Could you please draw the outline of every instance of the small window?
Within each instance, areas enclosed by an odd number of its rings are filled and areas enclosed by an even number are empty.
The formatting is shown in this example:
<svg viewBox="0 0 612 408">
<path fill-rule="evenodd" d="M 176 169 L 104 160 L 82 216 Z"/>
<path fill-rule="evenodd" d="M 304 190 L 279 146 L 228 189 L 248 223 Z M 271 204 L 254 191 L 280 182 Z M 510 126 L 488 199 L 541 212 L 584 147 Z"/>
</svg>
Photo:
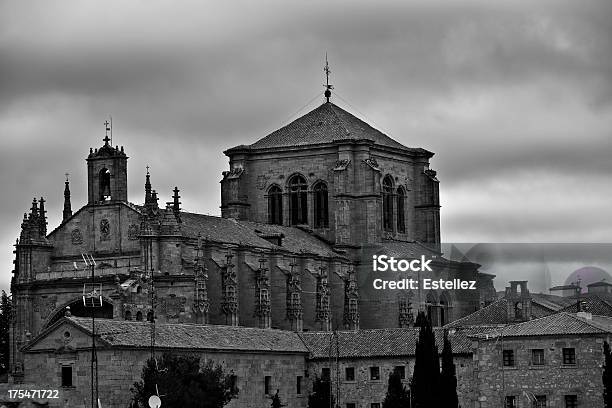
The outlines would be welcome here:
<svg viewBox="0 0 612 408">
<path fill-rule="evenodd" d="M 534 400 L 532 406 L 533 404 L 533 408 L 546 408 L 547 406 L 547 399 L 545 395 L 537 395 Z"/>
<path fill-rule="evenodd" d="M 503 366 L 510 367 L 514 366 L 515 364 L 514 355 L 514 351 L 512 350 L 503 350 Z"/>
<path fill-rule="evenodd" d="M 381 408 L 381 404 L 379 403 L 371 403 L 370 407 L 373 408 Z"/>
<path fill-rule="evenodd" d="M 238 385 L 238 379 L 237 375 L 231 375 L 230 378 L 230 389 L 235 392 L 237 393 L 238 392 L 238 388 L 237 383 Z"/>
<path fill-rule="evenodd" d="M 380 380 L 380 368 L 375 366 L 376 367 L 370 367 L 370 379 L 373 380 Z"/>
<path fill-rule="evenodd" d="M 348 381 L 354 381 L 355 379 L 355 372 L 354 367 L 346 367 L 345 370 L 345 380 Z"/>
<path fill-rule="evenodd" d="M 543 365 L 545 364 L 544 357 L 544 349 L 532 349 L 532 365 L 537 366 Z"/>
<path fill-rule="evenodd" d="M 383 227 L 385 231 L 393 231 L 393 199 L 392 201 L 393 193 L 393 181 L 390 176 L 386 176 L 383 180 L 382 188 L 383 206 Z"/>
<path fill-rule="evenodd" d="M 143 319 L 143 315 L 141 311 L 138 311 L 136 314 L 136 320 L 138 321 L 142 321 Z"/>
<path fill-rule="evenodd" d="M 326 367 L 325 367 L 323 369 L 322 367 L 321 375 L 322 379 L 324 379 L 329 380 L 330 378 L 330 368 Z"/>
<path fill-rule="evenodd" d="M 296 381 L 296 393 L 297 395 L 301 395 L 302 393 L 302 383 L 303 377 L 301 376 L 297 376 Z"/>
<path fill-rule="evenodd" d="M 578 407 L 577 396 L 575 395 L 565 395 L 565 408 L 576 408 Z"/>
<path fill-rule="evenodd" d="M 397 366 L 395 367 L 394 368 L 394 372 L 395 372 L 399 373 L 400 377 L 401 380 L 405 379 L 405 366 Z"/>
<path fill-rule="evenodd" d="M 356 408 L 356 404 L 354 403 L 346 403 L 346 408 Z"/>
<path fill-rule="evenodd" d="M 563 348 L 563 364 L 566 365 L 575 365 L 576 363 L 575 349 L 573 348 Z"/>
<path fill-rule="evenodd" d="M 72 366 L 62 366 L 61 369 L 61 386 L 64 387 L 71 387 L 73 386 L 72 375 Z"/>
<path fill-rule="evenodd" d="M 132 315 L 130 311 L 126 311 L 125 314 L 125 320 L 132 320 Z"/>
<path fill-rule="evenodd" d="M 264 394 L 266 395 L 270 395 L 271 387 L 271 376 L 265 376 L 264 381 Z"/>
<path fill-rule="evenodd" d="M 517 408 L 516 401 L 516 397 L 514 396 L 506 396 L 505 399 L 505 408 Z"/>
</svg>

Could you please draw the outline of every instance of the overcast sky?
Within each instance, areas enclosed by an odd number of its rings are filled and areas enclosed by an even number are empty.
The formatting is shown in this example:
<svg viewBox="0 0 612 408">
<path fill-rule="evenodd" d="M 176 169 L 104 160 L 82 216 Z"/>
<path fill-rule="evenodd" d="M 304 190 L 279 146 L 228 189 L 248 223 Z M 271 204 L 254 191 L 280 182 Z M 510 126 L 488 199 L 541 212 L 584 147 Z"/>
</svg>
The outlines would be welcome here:
<svg viewBox="0 0 612 408">
<path fill-rule="evenodd" d="M 129 200 L 142 203 L 145 166 L 151 165 L 152 182 L 164 202 L 169 200 L 173 186 L 180 187 L 185 210 L 219 215 L 221 171 L 228 169 L 223 149 L 256 140 L 322 103 L 324 52 L 328 52 L 335 89 L 333 101 L 404 144 L 436 152 L 431 165 L 440 173 L 442 240 L 452 242 L 611 242 L 612 233 L 612 108 L 612 1 L 597 1 L 354 1 L 103 1 L 5 1 L 0 2 L 0 224 L 0 287 L 7 288 L 12 268 L 12 245 L 18 236 L 21 219 L 34 197 L 46 197 L 50 231 L 61 219 L 64 173 L 70 172 L 73 210 L 86 203 L 85 160 L 90 147 L 100 147 L 104 136 L 103 122 L 112 114 L 114 125 L 114 144 L 124 145 L 129 157 Z"/>
</svg>

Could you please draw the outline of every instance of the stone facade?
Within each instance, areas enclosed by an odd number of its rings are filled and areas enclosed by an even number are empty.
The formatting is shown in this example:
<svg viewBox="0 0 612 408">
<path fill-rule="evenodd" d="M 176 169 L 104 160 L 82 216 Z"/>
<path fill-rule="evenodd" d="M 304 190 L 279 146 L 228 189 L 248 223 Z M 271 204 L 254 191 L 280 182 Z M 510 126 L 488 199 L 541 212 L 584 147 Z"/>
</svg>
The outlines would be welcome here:
<svg viewBox="0 0 612 408">
<path fill-rule="evenodd" d="M 576 396 L 578 407 L 603 407 L 603 387 L 602 383 L 603 343 L 604 339 L 610 341 L 610 334 L 581 336 L 561 335 L 551 337 L 543 336 L 524 338 L 508 337 L 477 341 L 474 346 L 474 390 L 472 406 L 485 408 L 502 406 L 505 396 L 514 397 L 518 408 L 531 407 L 534 396 L 545 396 L 547 407 L 565 407 L 565 396 Z M 563 348 L 575 350 L 575 364 L 563 364 Z M 514 358 L 514 366 L 503 366 L 503 350 L 512 350 Z M 534 349 L 543 351 L 544 359 L 541 365 L 533 365 L 532 353 Z"/>
</svg>

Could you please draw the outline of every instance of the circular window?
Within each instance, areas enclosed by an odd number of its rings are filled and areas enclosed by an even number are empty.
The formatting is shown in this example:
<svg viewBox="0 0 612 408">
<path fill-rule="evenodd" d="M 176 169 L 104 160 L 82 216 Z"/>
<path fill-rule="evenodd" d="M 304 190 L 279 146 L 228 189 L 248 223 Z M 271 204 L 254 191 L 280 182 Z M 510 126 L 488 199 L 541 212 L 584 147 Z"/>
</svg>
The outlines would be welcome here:
<svg viewBox="0 0 612 408">
<path fill-rule="evenodd" d="M 64 338 L 68 339 L 69 338 L 71 337 L 71 333 L 69 331 L 65 331 L 64 334 Z"/>
</svg>

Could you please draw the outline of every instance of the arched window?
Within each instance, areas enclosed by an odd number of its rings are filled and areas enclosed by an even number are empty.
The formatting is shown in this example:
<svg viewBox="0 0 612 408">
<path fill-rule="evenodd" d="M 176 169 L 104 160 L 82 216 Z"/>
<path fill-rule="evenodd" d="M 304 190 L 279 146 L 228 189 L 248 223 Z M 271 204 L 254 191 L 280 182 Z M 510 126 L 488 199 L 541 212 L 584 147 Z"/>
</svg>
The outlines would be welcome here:
<svg viewBox="0 0 612 408">
<path fill-rule="evenodd" d="M 299 175 L 296 175 L 289 180 L 289 199 L 290 221 L 291 225 L 304 224 L 308 224 L 308 219 L 307 215 L 308 211 L 307 206 L 307 183 L 303 176 Z"/>
<path fill-rule="evenodd" d="M 273 185 L 268 191 L 268 223 L 273 224 L 282 225 L 283 221 L 282 191 L 279 186 Z"/>
<path fill-rule="evenodd" d="M 149 310 L 147 313 L 147 321 L 152 322 L 153 322 L 153 311 Z"/>
<path fill-rule="evenodd" d="M 125 320 L 132 320 L 132 316 L 130 311 L 129 310 L 125 312 Z"/>
<path fill-rule="evenodd" d="M 315 228 L 325 228 L 329 227 L 328 204 L 328 192 L 327 185 L 323 182 L 319 182 L 313 187 L 314 193 L 314 224 Z"/>
<path fill-rule="evenodd" d="M 401 185 L 397 190 L 397 231 L 401 233 L 406 233 L 405 216 L 405 190 Z"/>
<path fill-rule="evenodd" d="M 99 174 L 99 191 L 100 201 L 110 200 L 111 198 L 110 182 L 111 178 L 111 174 L 109 170 L 103 167 Z"/>
<path fill-rule="evenodd" d="M 136 314 L 136 320 L 138 321 L 142 321 L 143 319 L 143 315 L 141 311 L 138 311 Z"/>
<path fill-rule="evenodd" d="M 383 180 L 383 229 L 386 231 L 393 231 L 393 202 L 392 198 L 393 194 L 393 181 L 391 176 L 387 175 Z"/>
</svg>

